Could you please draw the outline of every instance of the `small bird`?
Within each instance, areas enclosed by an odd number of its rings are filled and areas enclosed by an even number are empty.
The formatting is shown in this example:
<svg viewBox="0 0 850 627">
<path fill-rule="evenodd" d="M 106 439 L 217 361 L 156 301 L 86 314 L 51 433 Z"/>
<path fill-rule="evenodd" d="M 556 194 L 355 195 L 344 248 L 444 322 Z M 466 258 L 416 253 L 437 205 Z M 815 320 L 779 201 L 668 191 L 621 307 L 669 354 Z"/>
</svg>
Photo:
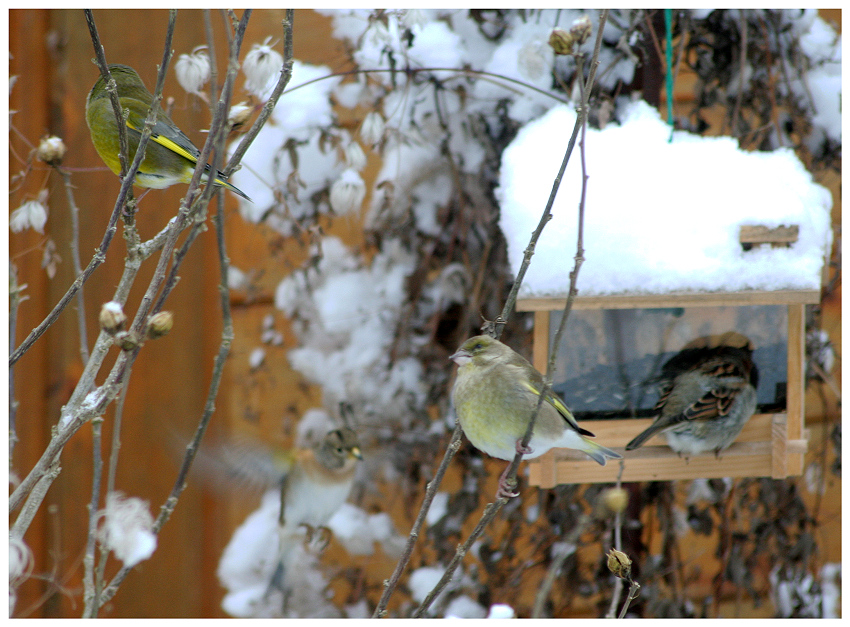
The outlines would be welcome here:
<svg viewBox="0 0 850 627">
<path fill-rule="evenodd" d="M 329 431 L 317 448 L 291 451 L 289 470 L 283 479 L 281 488 L 282 500 L 280 523 L 283 528 L 292 528 L 303 526 L 314 529 L 323 527 L 348 497 L 353 483 L 356 464 L 362 457 L 356 432 L 348 427 Z"/>
<path fill-rule="evenodd" d="M 355 430 L 346 427 L 329 431 L 315 448 L 297 448 L 272 456 L 260 446 L 237 446 L 224 450 L 218 463 L 224 466 L 231 478 L 258 485 L 268 485 L 273 479 L 280 483 L 281 503 L 277 526 L 278 550 L 271 563 L 277 565 L 269 571 L 259 564 L 250 565 L 249 572 L 233 574 L 233 563 L 240 564 L 244 562 L 235 535 L 222 558 L 219 575 L 228 588 L 243 585 L 261 571 L 269 578 L 265 594 L 266 598 L 275 588 L 283 592 L 285 605 L 291 587 L 286 583 L 286 574 L 296 565 L 292 563 L 298 557 L 297 546 L 306 540 L 311 541 L 316 530 L 327 532 L 327 523 L 348 498 L 353 484 L 357 461 L 363 459 Z M 261 558 L 262 562 L 269 563 L 267 551 Z"/>
<path fill-rule="evenodd" d="M 160 109 L 135 180 L 136 185 L 146 188 L 161 189 L 177 183 L 190 183 L 200 152 L 187 136 L 182 132 L 164 112 Z M 119 138 L 115 115 L 104 78 L 100 75 L 89 93 L 86 104 L 86 118 L 92 141 L 102 160 L 116 175 L 120 175 Z M 136 153 L 144 126 L 153 98 L 136 71 L 129 66 L 111 63 L 109 70 L 117 86 L 118 98 L 127 128 L 128 157 L 131 161 Z M 239 189 L 227 182 L 221 172 L 217 172 L 213 182 L 250 201 L 249 197 Z M 207 164 L 202 179 L 205 183 L 208 179 L 211 167 Z"/>
<path fill-rule="evenodd" d="M 459 368 L 452 392 L 452 399 L 460 424 L 471 443 L 480 450 L 498 459 L 511 460 L 518 451 L 531 460 L 556 447 L 577 449 L 585 453 L 601 465 L 605 465 L 607 459 L 620 459 L 621 455 L 588 439 L 594 435 L 579 426 L 571 413 L 560 399 L 550 391 L 540 407 L 528 448 L 522 450 L 521 441 L 536 407 L 544 384 L 542 375 L 524 358 L 502 342 L 484 334 L 467 339 L 450 358 L 458 364 Z M 517 496 L 506 486 L 506 470 L 500 478 L 500 486 L 496 498 Z"/>
<path fill-rule="evenodd" d="M 656 434 L 664 433 L 669 447 L 682 456 L 687 457 L 713 451 L 716 457 L 734 441 L 756 409 L 757 401 L 756 388 L 758 381 L 758 370 L 752 360 L 752 348 L 748 345 L 744 347 L 727 346 L 686 348 L 665 363 L 662 369 L 662 394 L 654 409 L 658 414 L 653 424 L 626 445 L 626 451 L 638 448 Z"/>
</svg>

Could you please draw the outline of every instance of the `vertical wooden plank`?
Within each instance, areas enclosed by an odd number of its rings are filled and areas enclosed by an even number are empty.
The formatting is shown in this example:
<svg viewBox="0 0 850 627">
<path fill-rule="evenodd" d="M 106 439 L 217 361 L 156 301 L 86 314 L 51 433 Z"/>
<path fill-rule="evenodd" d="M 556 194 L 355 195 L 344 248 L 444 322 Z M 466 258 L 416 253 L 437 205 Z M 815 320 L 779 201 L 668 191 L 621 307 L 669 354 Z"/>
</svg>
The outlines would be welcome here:
<svg viewBox="0 0 850 627">
<path fill-rule="evenodd" d="M 541 373 L 545 373 L 547 368 L 549 345 L 550 311 L 534 311 L 534 318 L 533 343 L 533 352 L 532 363 Z"/>
<path fill-rule="evenodd" d="M 787 397 L 787 430 L 788 438 L 796 440 L 803 438 L 804 420 L 804 405 L 805 383 L 804 379 L 805 357 L 805 304 L 789 304 L 788 309 Z M 788 473 L 792 475 L 798 475 L 802 473 L 803 467 L 803 455 L 794 453 L 788 461 Z"/>
<path fill-rule="evenodd" d="M 12 9 L 8 11 L 9 27 L 9 75 L 17 77 L 9 93 L 10 124 L 14 125 L 15 131 L 9 133 L 9 177 L 8 210 L 12 211 L 26 201 L 36 197 L 44 181 L 43 172 L 32 173 L 22 179 L 16 177 L 27 168 L 26 161 L 31 149 L 27 142 L 36 141 L 50 127 L 49 64 L 48 48 L 42 43 L 47 40 L 49 11 Z M 50 439 L 50 424 L 41 417 L 50 416 L 53 407 L 49 369 L 51 357 L 46 338 L 42 337 L 12 368 L 11 373 L 14 378 L 11 401 L 17 403 L 15 429 L 17 441 L 11 455 L 9 470 L 11 480 L 22 479 L 39 458 Z M 20 233 L 9 233 L 9 264 L 17 269 L 19 285 L 27 284 L 17 315 L 14 343 L 17 347 L 51 308 L 48 293 L 50 281 L 41 266 L 41 254 L 45 235 L 30 230 Z M 50 519 L 43 507 L 33 521 L 23 539 L 33 552 L 33 573 L 48 573 L 54 562 L 49 553 Z M 50 587 L 46 578 L 31 577 L 18 588 L 15 610 L 20 612 L 36 605 Z M 9 517 L 10 525 L 18 515 L 17 510 Z M 54 225 L 49 219 L 46 227 L 48 234 Z M 43 616 L 37 609 L 33 616 Z"/>
<path fill-rule="evenodd" d="M 773 478 L 780 479 L 788 476 L 788 467 L 789 463 L 787 446 L 788 438 L 788 414 L 774 414 L 771 426 L 771 475 Z"/>
</svg>

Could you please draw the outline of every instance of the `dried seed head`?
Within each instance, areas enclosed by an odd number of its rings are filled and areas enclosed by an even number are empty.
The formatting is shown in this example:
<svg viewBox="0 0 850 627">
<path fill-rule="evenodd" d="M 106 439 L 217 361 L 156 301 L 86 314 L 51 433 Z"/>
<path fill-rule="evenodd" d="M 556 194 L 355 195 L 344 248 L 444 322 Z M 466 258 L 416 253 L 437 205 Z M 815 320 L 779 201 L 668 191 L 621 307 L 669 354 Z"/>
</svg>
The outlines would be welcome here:
<svg viewBox="0 0 850 627">
<path fill-rule="evenodd" d="M 100 325 L 102 329 L 111 335 L 122 329 L 126 320 L 126 316 L 123 311 L 121 304 L 115 301 L 111 301 L 103 304 L 99 316 Z"/>
<path fill-rule="evenodd" d="M 173 316 L 172 312 L 166 311 L 161 311 L 150 318 L 148 323 L 147 336 L 151 339 L 155 339 L 166 335 L 171 329 L 173 325 Z"/>
<path fill-rule="evenodd" d="M 246 56 L 242 65 L 242 69 L 246 77 L 245 88 L 249 93 L 253 94 L 262 101 L 266 101 L 271 94 L 273 87 L 272 79 L 283 70 L 283 56 L 273 48 L 274 43 L 271 43 L 271 37 L 267 37 L 262 44 L 254 44 L 251 50 Z"/>
<path fill-rule="evenodd" d="M 619 578 L 624 579 L 629 579 L 631 570 L 631 559 L 624 553 L 612 548 L 607 555 L 607 566 L 612 573 Z"/>
<path fill-rule="evenodd" d="M 227 123 L 232 130 L 240 127 L 247 123 L 251 116 L 252 112 L 252 108 L 245 102 L 240 102 L 230 108 L 228 115 Z"/>
<path fill-rule="evenodd" d="M 556 55 L 572 55 L 575 42 L 575 38 L 573 34 L 557 27 L 551 31 L 548 43 Z"/>
<path fill-rule="evenodd" d="M 211 74 L 211 63 L 205 46 L 199 46 L 192 50 L 192 54 L 181 54 L 178 59 L 175 65 L 175 71 L 179 84 L 189 93 L 200 95 L 202 87 L 209 81 Z"/>
<path fill-rule="evenodd" d="M 62 160 L 66 152 L 66 147 L 62 139 L 56 136 L 45 136 L 40 141 L 37 151 L 37 157 L 42 161 L 52 166 L 56 166 L 61 165 Z"/>
<path fill-rule="evenodd" d="M 600 496 L 600 502 L 606 511 L 613 514 L 622 513 L 628 504 L 628 494 L 625 489 L 618 487 L 612 487 L 603 491 Z"/>
<path fill-rule="evenodd" d="M 360 129 L 360 137 L 367 146 L 373 146 L 377 144 L 382 140 L 385 128 L 385 122 L 380 113 L 373 111 L 366 115 Z"/>
<path fill-rule="evenodd" d="M 575 41 L 578 45 L 582 45 L 589 38 L 592 33 L 592 24 L 588 16 L 585 15 L 576 19 L 571 26 L 570 32 L 573 36 Z"/>
</svg>

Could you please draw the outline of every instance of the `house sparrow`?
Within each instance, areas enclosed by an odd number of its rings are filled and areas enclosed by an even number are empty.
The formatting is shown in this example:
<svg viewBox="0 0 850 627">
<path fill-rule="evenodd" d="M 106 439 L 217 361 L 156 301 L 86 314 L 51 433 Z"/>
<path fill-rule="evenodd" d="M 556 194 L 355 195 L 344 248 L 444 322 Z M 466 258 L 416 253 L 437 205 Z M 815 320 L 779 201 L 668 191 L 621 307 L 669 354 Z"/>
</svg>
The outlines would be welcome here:
<svg viewBox="0 0 850 627">
<path fill-rule="evenodd" d="M 662 394 L 654 409 L 658 414 L 653 424 L 626 445 L 625 450 L 635 450 L 656 434 L 664 433 L 669 446 L 681 456 L 688 457 L 711 451 L 717 456 L 735 440 L 748 420 L 756 410 L 758 371 L 752 360 L 752 349 L 749 344 L 742 348 L 729 346 L 686 348 L 665 363 L 660 377 L 663 381 Z"/>
</svg>

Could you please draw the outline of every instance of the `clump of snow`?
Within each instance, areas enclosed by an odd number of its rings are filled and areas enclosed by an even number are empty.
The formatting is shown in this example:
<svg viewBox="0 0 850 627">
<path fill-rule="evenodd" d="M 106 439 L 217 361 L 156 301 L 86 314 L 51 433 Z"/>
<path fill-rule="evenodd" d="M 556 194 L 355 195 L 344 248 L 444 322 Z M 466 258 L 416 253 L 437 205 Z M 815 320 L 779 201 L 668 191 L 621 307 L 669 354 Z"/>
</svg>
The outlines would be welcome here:
<svg viewBox="0 0 850 627">
<path fill-rule="evenodd" d="M 467 595 L 461 595 L 452 600 L 447 606 L 445 612 L 445 618 L 483 618 L 487 617 L 487 610 L 482 606 Z"/>
<path fill-rule="evenodd" d="M 585 213 L 584 245 L 586 258 L 578 278 L 579 294 L 658 293 L 677 291 L 711 291 L 819 289 L 824 261 L 831 243 L 830 212 L 832 201 L 829 191 L 815 182 L 792 151 L 742 152 L 732 137 L 705 138 L 677 130 L 669 143 L 670 132 L 655 109 L 641 101 L 624 106 L 621 125 L 610 124 L 603 130 L 587 129 L 586 156 L 589 177 Z M 576 119 L 575 110 L 560 105 L 524 127 L 503 154 L 498 196 L 501 208 L 500 225 L 507 241 L 509 260 L 514 273 L 519 268 L 531 234 L 541 217 Z M 549 222 L 542 233 L 521 289 L 521 296 L 553 296 L 566 294 L 575 251 L 581 181 L 579 149 L 577 145 L 562 181 Z M 741 224 L 774 226 L 796 224 L 800 226 L 800 239 L 789 248 L 762 247 L 745 253 L 738 240 Z"/>
<path fill-rule="evenodd" d="M 266 355 L 265 350 L 261 347 L 257 347 L 252 350 L 249 355 L 249 365 L 251 372 L 255 371 L 260 368 L 265 360 Z"/>
<path fill-rule="evenodd" d="M 426 515 L 426 522 L 429 526 L 435 524 L 447 514 L 447 507 L 450 494 L 446 492 L 437 492 L 434 496 L 429 509 Z"/>
<path fill-rule="evenodd" d="M 327 525 L 344 546 L 349 554 L 356 555 L 370 555 L 374 553 L 374 544 L 379 542 L 385 554 L 394 555 L 397 551 L 400 541 L 403 545 L 404 539 L 399 536 L 388 514 L 384 513 L 369 514 L 360 508 L 349 503 L 345 503 L 334 515 L 329 521 Z"/>
<path fill-rule="evenodd" d="M 131 567 L 151 556 L 157 545 L 157 538 L 153 531 L 153 517 L 149 510 L 148 503 L 136 497 L 127 497 L 118 490 L 107 495 L 105 509 L 100 512 L 103 522 L 98 531 L 98 537 L 101 543 L 108 547 L 125 566 Z"/>
<path fill-rule="evenodd" d="M 307 545 L 305 533 L 283 534 L 285 550 L 283 573 L 280 583 L 282 588 L 272 583 L 281 555 L 281 529 L 278 523 L 280 508 L 280 489 L 274 489 L 265 493 L 259 508 L 251 514 L 234 533 L 219 562 L 217 573 L 219 580 L 228 591 L 222 602 L 222 607 L 228 614 L 238 617 L 279 617 L 283 614 L 288 617 L 339 617 L 341 612 L 328 600 L 326 592 L 328 583 L 321 571 L 315 547 Z"/>
<path fill-rule="evenodd" d="M 515 618 L 515 611 L 511 606 L 504 604 L 493 604 L 490 608 L 487 618 L 490 619 L 494 619 Z"/>
<path fill-rule="evenodd" d="M 805 77 L 793 76 L 789 86 L 801 102 L 809 103 L 813 110 L 812 129 L 806 143 L 810 150 L 814 150 L 826 139 L 840 144 L 842 136 L 841 132 L 842 60 L 841 36 L 817 14 L 816 9 L 810 9 L 805 12 L 809 20 L 792 20 L 791 24 L 802 28 L 802 23 L 808 26 L 800 35 L 800 47 L 808 57 L 819 59 L 819 63 L 808 70 Z"/>
<path fill-rule="evenodd" d="M 300 448 L 313 448 L 319 445 L 330 431 L 338 428 L 339 426 L 329 412 L 322 408 L 310 408 L 304 414 L 298 423 L 296 437 L 296 446 Z"/>
<path fill-rule="evenodd" d="M 222 603 L 223 609 L 233 616 L 257 616 L 258 605 L 266 591 L 277 564 L 279 553 L 278 519 L 280 511 L 280 489 L 270 490 L 264 494 L 260 507 L 248 517 L 234 533 L 219 562 L 217 573 L 219 580 L 228 591 Z"/>
<path fill-rule="evenodd" d="M 399 246 L 388 245 L 367 265 L 349 252 L 337 238 L 327 237 L 321 243 L 322 257 L 318 262 L 316 273 L 293 273 L 279 284 L 276 295 L 276 306 L 295 319 L 302 346 L 288 352 L 289 362 L 311 382 L 323 386 L 326 406 L 333 406 L 343 400 L 381 415 L 403 415 L 411 402 L 416 405 L 424 398 L 421 363 L 412 357 L 391 360 L 391 347 L 395 337 L 397 320 L 406 300 L 405 280 L 413 269 L 414 256 Z"/>
<path fill-rule="evenodd" d="M 413 600 L 420 604 L 436 586 L 445 572 L 445 568 L 438 566 L 423 566 L 413 571 L 409 577 L 408 584 Z M 449 582 L 445 589 L 434 599 L 432 606 L 438 604 L 443 596 L 453 587 L 453 583 Z"/>
<path fill-rule="evenodd" d="M 297 194 L 289 194 L 285 213 L 277 212 L 268 217 L 272 226 L 286 233 L 291 232 L 290 220 L 302 218 L 310 212 L 310 197 L 336 179 L 345 167 L 336 152 L 318 131 L 333 124 L 335 119 L 330 96 L 341 80 L 341 77 L 332 77 L 330 67 L 314 66 L 296 60 L 293 65 L 291 85 L 243 158 L 243 167 L 231 177 L 231 181 L 254 200 L 239 203 L 243 217 L 251 221 L 260 221 L 278 202 L 277 194 L 287 189 L 294 189 Z M 296 164 L 288 142 L 306 142 L 298 147 Z"/>
</svg>

